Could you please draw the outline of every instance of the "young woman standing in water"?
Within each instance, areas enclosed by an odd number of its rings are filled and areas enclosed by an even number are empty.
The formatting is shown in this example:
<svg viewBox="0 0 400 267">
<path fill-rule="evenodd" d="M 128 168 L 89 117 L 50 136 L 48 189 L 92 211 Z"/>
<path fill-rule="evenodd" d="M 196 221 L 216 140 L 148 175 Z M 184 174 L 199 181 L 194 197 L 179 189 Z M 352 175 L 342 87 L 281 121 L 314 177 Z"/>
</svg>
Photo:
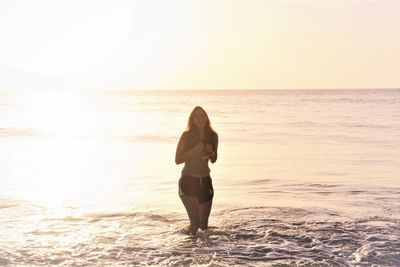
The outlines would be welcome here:
<svg viewBox="0 0 400 267">
<path fill-rule="evenodd" d="M 182 171 L 182 175 L 179 181 L 179 195 L 185 207 L 190 220 L 190 225 L 186 226 L 184 230 L 189 234 L 196 234 L 198 228 L 204 230 L 208 228 L 208 219 L 210 214 L 214 192 L 210 175 L 210 169 L 207 162 L 215 163 L 217 159 L 218 137 L 217 133 L 211 128 L 210 121 L 205 111 L 202 107 L 196 106 L 191 113 L 188 122 L 187 130 L 181 136 L 177 147 L 175 160 L 176 164 L 184 163 L 184 167 Z"/>
</svg>

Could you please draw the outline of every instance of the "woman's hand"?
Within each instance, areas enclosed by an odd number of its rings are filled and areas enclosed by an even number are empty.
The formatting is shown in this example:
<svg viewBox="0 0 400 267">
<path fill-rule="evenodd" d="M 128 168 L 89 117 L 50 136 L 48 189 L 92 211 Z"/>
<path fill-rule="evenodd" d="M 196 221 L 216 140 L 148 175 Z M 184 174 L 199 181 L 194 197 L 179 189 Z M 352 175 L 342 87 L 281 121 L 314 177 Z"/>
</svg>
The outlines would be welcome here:
<svg viewBox="0 0 400 267">
<path fill-rule="evenodd" d="M 213 146 L 209 144 L 208 143 L 205 147 L 205 150 L 207 154 L 212 155 L 214 153 Z"/>
<path fill-rule="evenodd" d="M 206 153 L 208 154 L 208 158 L 210 159 L 211 163 L 215 163 L 215 162 L 217 159 L 217 154 L 215 149 L 214 151 L 214 146 L 213 146 L 209 144 L 207 144 L 205 148 Z"/>
</svg>

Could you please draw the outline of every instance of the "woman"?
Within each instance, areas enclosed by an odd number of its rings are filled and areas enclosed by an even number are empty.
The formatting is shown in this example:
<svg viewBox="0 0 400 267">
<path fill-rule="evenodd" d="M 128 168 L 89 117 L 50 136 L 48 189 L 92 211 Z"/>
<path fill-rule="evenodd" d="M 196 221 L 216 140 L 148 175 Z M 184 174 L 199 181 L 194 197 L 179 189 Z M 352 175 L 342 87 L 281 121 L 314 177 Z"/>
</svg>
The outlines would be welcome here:
<svg viewBox="0 0 400 267">
<path fill-rule="evenodd" d="M 208 219 L 210 214 L 214 192 L 210 175 L 210 169 L 207 162 L 215 163 L 217 159 L 218 137 L 217 133 L 211 128 L 210 121 L 205 111 L 202 107 L 196 106 L 191 113 L 188 122 L 187 130 L 181 136 L 177 147 L 175 160 L 176 164 L 184 163 L 184 167 L 182 171 L 182 175 L 179 181 L 179 195 L 185 207 L 190 220 L 190 224 L 184 228 L 186 233 L 195 235 L 199 227 L 203 230 L 208 229 Z"/>
</svg>

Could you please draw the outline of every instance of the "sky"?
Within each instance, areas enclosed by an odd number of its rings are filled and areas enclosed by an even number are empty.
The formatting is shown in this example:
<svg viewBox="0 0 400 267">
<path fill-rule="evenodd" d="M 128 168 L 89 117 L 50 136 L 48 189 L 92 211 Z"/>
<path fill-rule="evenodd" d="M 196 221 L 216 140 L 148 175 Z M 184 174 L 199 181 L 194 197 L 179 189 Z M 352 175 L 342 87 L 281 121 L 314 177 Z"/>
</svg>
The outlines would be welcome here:
<svg viewBox="0 0 400 267">
<path fill-rule="evenodd" d="M 130 1 L 73 1 L 49 0 L 13 1 L 1 0 L 0 8 L 0 90 L 74 89 L 129 90 L 190 90 L 213 89 L 309 89 L 354 88 L 400 88 L 399 62 L 400 56 L 400 1 L 306 1 L 218 0 L 186 1 L 156 0 Z"/>
</svg>

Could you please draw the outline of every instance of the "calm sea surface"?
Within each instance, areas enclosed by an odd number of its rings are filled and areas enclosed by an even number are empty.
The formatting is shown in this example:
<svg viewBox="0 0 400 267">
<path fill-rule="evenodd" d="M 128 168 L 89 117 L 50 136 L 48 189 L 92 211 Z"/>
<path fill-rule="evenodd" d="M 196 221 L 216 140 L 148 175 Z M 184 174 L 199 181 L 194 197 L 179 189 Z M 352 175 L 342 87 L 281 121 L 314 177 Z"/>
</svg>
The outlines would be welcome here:
<svg viewBox="0 0 400 267">
<path fill-rule="evenodd" d="M 372 266 L 400 266 L 400 90 L 291 90 L 245 91 L 85 92 L 55 91 L 0 92 L 0 266 L 7 266 L 135 266 L 146 265 L 177 266 Z M 208 112 L 212 125 L 220 137 L 219 160 L 211 166 L 215 195 L 210 221 L 211 229 L 192 237 L 182 234 L 181 228 L 189 221 L 177 193 L 177 183 L 183 166 L 174 164 L 176 144 L 186 125 L 189 114 L 195 105 L 200 105 Z"/>
</svg>

